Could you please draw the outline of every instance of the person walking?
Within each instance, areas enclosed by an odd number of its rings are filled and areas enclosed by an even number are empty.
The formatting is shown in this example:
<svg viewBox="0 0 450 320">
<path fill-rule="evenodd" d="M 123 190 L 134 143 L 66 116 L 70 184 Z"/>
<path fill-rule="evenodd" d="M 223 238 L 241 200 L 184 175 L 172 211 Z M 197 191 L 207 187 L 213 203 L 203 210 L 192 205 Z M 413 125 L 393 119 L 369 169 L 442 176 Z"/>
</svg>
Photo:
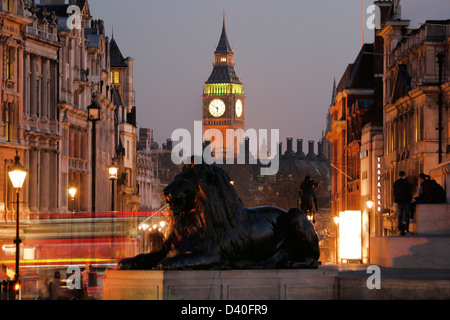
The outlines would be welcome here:
<svg viewBox="0 0 450 320">
<path fill-rule="evenodd" d="M 398 228 L 399 234 L 403 236 L 407 233 L 409 233 L 410 205 L 412 198 L 412 193 L 410 184 L 407 180 L 407 176 L 405 172 L 401 171 L 398 179 L 394 184 L 394 200 L 396 207 L 396 212 L 398 216 Z"/>
</svg>

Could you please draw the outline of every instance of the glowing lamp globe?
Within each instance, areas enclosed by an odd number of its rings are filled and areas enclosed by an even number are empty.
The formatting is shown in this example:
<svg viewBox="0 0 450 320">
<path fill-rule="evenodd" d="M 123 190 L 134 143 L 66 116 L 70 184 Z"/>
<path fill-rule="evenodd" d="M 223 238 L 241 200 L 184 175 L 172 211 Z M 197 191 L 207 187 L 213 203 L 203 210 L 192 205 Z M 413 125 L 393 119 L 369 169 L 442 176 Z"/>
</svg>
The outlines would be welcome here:
<svg viewBox="0 0 450 320">
<path fill-rule="evenodd" d="M 18 156 L 18 152 L 16 152 L 15 162 L 14 162 L 13 166 L 9 168 L 8 173 L 10 179 L 12 184 L 15 189 L 21 189 L 23 186 L 27 173 L 26 169 L 21 165 L 20 161 L 20 157 Z"/>
</svg>

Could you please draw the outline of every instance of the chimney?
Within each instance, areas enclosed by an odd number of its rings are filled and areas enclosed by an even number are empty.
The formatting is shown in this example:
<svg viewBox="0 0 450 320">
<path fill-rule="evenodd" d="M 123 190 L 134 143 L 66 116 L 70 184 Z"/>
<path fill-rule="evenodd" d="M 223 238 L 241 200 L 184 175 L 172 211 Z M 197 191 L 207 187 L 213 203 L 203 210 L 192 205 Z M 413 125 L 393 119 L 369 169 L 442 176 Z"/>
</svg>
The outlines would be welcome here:
<svg viewBox="0 0 450 320">
<path fill-rule="evenodd" d="M 280 142 L 279 144 L 278 142 L 278 155 L 281 159 L 282 153 L 282 145 L 284 145 Z"/>
<path fill-rule="evenodd" d="M 293 149 L 293 138 L 287 138 L 287 149 L 286 154 L 294 154 Z"/>
<path fill-rule="evenodd" d="M 173 149 L 173 141 L 171 139 L 167 139 L 167 145 L 166 143 L 167 149 L 168 151 L 172 151 Z"/>
<path fill-rule="evenodd" d="M 303 139 L 298 139 L 297 142 L 297 156 L 303 156 L 305 155 L 303 151 Z"/>
<path fill-rule="evenodd" d="M 315 142 L 313 141 L 309 141 L 308 144 L 309 142 L 308 155 L 306 156 L 310 157 L 314 157 L 315 156 L 314 151 L 314 146 Z"/>
<path fill-rule="evenodd" d="M 318 142 L 318 157 L 320 158 L 324 158 L 324 146 L 323 142 Z"/>
</svg>

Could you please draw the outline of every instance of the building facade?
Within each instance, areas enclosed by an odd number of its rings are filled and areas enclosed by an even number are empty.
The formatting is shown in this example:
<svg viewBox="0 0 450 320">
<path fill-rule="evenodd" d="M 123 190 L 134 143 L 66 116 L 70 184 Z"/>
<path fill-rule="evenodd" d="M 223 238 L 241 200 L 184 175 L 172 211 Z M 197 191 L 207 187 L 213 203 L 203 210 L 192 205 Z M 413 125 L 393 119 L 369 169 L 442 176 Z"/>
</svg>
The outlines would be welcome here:
<svg viewBox="0 0 450 320">
<path fill-rule="evenodd" d="M 13 164 L 16 153 L 23 159 L 28 147 L 25 140 L 25 128 L 21 125 L 23 118 L 23 84 L 22 82 L 23 74 L 25 43 L 23 35 L 23 29 L 32 21 L 25 16 L 23 7 L 19 1 L 8 1 L 4 0 L 0 2 L 0 18 L 2 26 L 0 34 L 0 48 L 1 52 L 0 59 L 1 66 L 0 71 L 2 82 L 0 89 L 1 97 L 0 134 L 0 219 L 5 220 L 15 219 L 15 193 L 8 176 L 8 167 Z M 22 190 L 21 197 L 26 194 L 26 190 Z"/>
<path fill-rule="evenodd" d="M 338 261 L 355 260 L 366 263 L 369 258 L 369 234 L 373 231 L 375 215 L 374 211 L 368 209 L 367 204 L 369 200 L 378 200 L 378 184 L 382 184 L 378 160 L 382 161 L 382 145 L 380 148 L 380 128 L 383 122 L 383 68 L 384 40 L 380 34 L 380 30 L 375 29 L 374 43 L 363 45 L 359 54 L 354 63 L 348 66 L 337 87 L 333 87 L 332 104 L 330 108 L 331 122 L 331 128 L 327 129 L 327 138 L 331 144 L 332 188 L 331 213 L 340 231 L 336 231 L 337 245 L 335 256 Z M 396 1 L 374 1 L 380 12 L 380 25 L 384 24 L 388 18 L 395 15 Z M 340 242 L 349 241 L 350 243 L 361 242 L 361 246 L 355 246 L 350 251 L 338 250 L 347 246 Z M 376 201 L 376 210 L 384 210 L 384 206 L 381 201 Z M 351 240 L 345 234 L 352 234 L 356 237 Z"/>
<path fill-rule="evenodd" d="M 385 208 L 389 211 L 393 210 L 393 193 L 392 187 L 400 171 L 406 171 L 409 181 L 413 186 L 414 193 L 418 188 L 418 175 L 422 173 L 429 174 L 437 166 L 448 160 L 450 155 L 449 117 L 448 110 L 450 99 L 450 55 L 449 51 L 450 39 L 450 21 L 427 21 L 417 29 L 409 29 L 409 20 L 389 20 L 380 32 L 385 41 L 384 56 L 384 147 L 385 151 L 383 167 Z M 395 225 L 387 218 L 385 228 L 387 233 L 395 231 Z"/>
<path fill-rule="evenodd" d="M 1 56 L 3 81 L 2 90 L 2 110 L 0 122 L 0 151 L 1 158 L 0 219 L 10 221 L 15 219 L 12 189 L 6 172 L 17 151 L 28 174 L 21 196 L 21 210 L 24 219 L 45 219 L 56 213 L 73 212 L 88 212 L 93 209 L 92 180 L 95 179 L 95 212 L 111 211 L 111 183 L 108 179 L 108 167 L 113 164 L 118 165 L 120 172 L 116 197 L 116 210 L 133 211 L 139 207 L 136 177 L 137 155 L 137 128 L 133 86 L 133 58 L 123 58 L 114 39 L 110 41 L 106 35 L 103 21 L 92 18 L 87 1 L 41 0 L 38 5 L 33 1 L 11 1 L 0 1 L 0 18 L 7 27 L 2 29 L 0 45 L 3 52 Z M 88 119 L 88 106 L 95 103 L 101 107 L 101 119 L 96 125 L 96 135 L 93 137 L 93 124 Z M 69 5 L 76 5 L 80 8 L 79 25 L 70 25 L 71 14 L 67 12 Z M 72 186 L 78 190 L 74 201 L 70 201 L 68 191 Z M 93 164 L 93 138 L 96 142 L 96 160 Z"/>
<path fill-rule="evenodd" d="M 331 157 L 332 173 L 332 191 L 333 197 L 331 201 L 332 215 L 338 217 L 340 212 L 351 210 L 361 210 L 361 195 L 360 191 L 361 183 L 360 169 L 361 139 L 362 128 L 367 121 L 370 110 L 374 104 L 374 95 L 373 56 L 369 54 L 373 52 L 373 45 L 365 44 L 354 63 L 348 66 L 337 87 L 336 92 L 335 104 L 329 108 L 332 119 L 331 129 L 326 135 L 331 144 L 332 153 Z"/>
</svg>

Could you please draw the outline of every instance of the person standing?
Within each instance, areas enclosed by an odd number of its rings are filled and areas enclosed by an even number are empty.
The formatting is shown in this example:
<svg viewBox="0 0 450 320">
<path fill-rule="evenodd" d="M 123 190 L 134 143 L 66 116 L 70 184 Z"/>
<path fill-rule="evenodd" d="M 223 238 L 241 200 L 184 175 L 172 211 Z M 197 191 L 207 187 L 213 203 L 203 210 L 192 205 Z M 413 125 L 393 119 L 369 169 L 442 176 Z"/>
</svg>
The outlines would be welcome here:
<svg viewBox="0 0 450 320">
<path fill-rule="evenodd" d="M 399 234 L 403 236 L 409 232 L 410 206 L 409 208 L 412 198 L 412 193 L 410 184 L 407 180 L 407 174 L 402 170 L 399 174 L 399 178 L 394 184 L 394 200 L 398 217 L 398 226 Z"/>
<path fill-rule="evenodd" d="M 49 287 L 50 300 L 59 300 L 60 296 L 60 289 L 62 284 L 61 279 L 61 275 L 59 271 L 57 271 L 54 273 L 54 277 L 52 281 L 50 282 Z"/>
</svg>

